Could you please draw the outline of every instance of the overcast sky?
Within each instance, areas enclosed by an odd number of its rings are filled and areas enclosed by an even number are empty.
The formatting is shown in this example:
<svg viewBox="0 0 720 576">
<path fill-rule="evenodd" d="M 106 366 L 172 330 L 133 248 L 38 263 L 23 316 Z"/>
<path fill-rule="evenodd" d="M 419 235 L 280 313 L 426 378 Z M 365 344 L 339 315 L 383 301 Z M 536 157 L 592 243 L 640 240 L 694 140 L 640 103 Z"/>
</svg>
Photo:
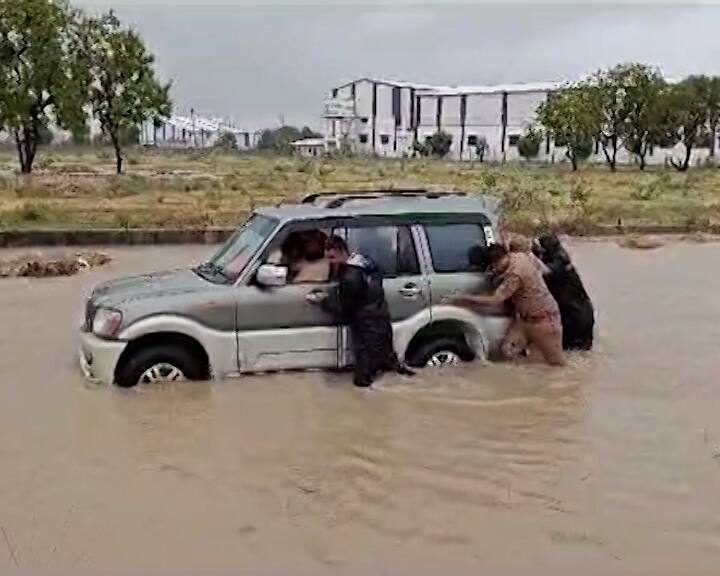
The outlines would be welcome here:
<svg viewBox="0 0 720 576">
<path fill-rule="evenodd" d="M 441 3 L 420 5 L 409 0 L 402 4 L 383 2 L 362 5 L 345 2 L 305 5 L 298 1 L 270 2 L 260 5 L 241 0 L 216 0 L 212 2 L 173 0 L 74 0 L 73 5 L 96 8 L 113 6 L 120 17 L 141 31 L 157 57 L 159 74 L 173 80 L 176 111 L 186 113 L 193 105 L 200 115 L 225 117 L 248 129 L 277 124 L 280 114 L 290 123 L 318 125 L 323 95 L 333 86 L 356 77 L 372 76 L 441 84 L 480 84 L 569 79 L 621 61 L 640 61 L 659 66 L 668 77 L 681 77 L 689 73 L 720 74 L 720 5 L 623 4 L 591 3 L 579 4 L 505 4 Z"/>
</svg>

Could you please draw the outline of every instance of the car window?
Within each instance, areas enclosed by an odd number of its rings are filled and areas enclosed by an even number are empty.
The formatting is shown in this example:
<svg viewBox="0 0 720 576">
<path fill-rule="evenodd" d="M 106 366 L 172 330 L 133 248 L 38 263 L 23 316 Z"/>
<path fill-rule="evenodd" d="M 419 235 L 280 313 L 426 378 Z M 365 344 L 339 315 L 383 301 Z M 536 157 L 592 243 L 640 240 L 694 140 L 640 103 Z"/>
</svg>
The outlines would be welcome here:
<svg viewBox="0 0 720 576">
<path fill-rule="evenodd" d="M 279 234 L 277 240 L 273 243 L 264 259 L 264 263 L 288 267 L 288 284 L 310 284 L 325 283 L 329 281 L 331 272 L 331 267 L 325 255 L 325 244 L 332 235 L 337 234 L 341 230 L 332 228 L 310 228 L 306 227 L 294 229 L 290 228 Z"/>
<path fill-rule="evenodd" d="M 277 225 L 277 221 L 258 214 L 253 214 L 246 222 L 223 246 L 211 259 L 208 264 L 213 270 L 217 270 L 221 275 L 229 281 L 234 281 L 239 275 L 256 252 L 269 237 Z"/>
<path fill-rule="evenodd" d="M 347 232 L 348 245 L 351 251 L 371 258 L 382 272 L 384 277 L 410 276 L 419 274 L 419 264 L 411 231 L 408 226 L 382 226 L 377 227 L 349 228 Z"/>
<path fill-rule="evenodd" d="M 471 261 L 471 252 L 473 248 L 486 246 L 486 239 L 482 226 L 478 224 L 448 224 L 446 225 L 434 225 L 426 226 L 426 232 L 430 248 L 433 264 L 433 268 L 436 272 L 445 273 L 464 272 L 476 269 Z"/>
</svg>

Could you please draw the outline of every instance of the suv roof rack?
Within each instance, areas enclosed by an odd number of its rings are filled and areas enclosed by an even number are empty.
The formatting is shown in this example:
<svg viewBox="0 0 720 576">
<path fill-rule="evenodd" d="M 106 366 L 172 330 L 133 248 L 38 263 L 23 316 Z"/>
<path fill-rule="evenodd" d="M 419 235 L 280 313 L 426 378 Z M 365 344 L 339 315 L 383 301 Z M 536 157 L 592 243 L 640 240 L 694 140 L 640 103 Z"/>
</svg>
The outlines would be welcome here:
<svg viewBox="0 0 720 576">
<path fill-rule="evenodd" d="M 326 207 L 331 209 L 340 207 L 348 201 L 387 198 L 396 198 L 415 197 L 432 199 L 436 199 L 445 196 L 467 196 L 467 193 L 463 192 L 443 191 L 445 192 L 432 191 L 425 189 L 383 189 L 377 190 L 317 193 L 309 195 L 302 200 L 301 204 L 314 204 L 317 200 L 325 198 L 330 199 Z"/>
</svg>

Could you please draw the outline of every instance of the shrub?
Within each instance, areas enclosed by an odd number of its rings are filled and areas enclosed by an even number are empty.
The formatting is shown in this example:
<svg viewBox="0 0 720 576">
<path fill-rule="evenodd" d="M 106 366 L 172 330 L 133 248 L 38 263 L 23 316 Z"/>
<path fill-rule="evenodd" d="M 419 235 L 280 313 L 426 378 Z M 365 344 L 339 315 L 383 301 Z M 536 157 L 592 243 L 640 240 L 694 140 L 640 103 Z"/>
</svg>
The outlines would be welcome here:
<svg viewBox="0 0 720 576">
<path fill-rule="evenodd" d="M 430 155 L 440 158 L 447 156 L 451 149 L 453 140 L 453 136 L 442 131 L 438 131 L 430 137 L 427 143 L 428 151 Z"/>
<path fill-rule="evenodd" d="M 220 134 L 213 146 L 216 150 L 231 151 L 238 151 L 238 145 L 236 136 L 231 132 L 225 132 Z"/>
<path fill-rule="evenodd" d="M 537 157 L 540 151 L 540 147 L 542 142 L 542 134 L 541 132 L 530 127 L 523 136 L 522 135 L 518 142 L 518 151 L 521 157 L 529 160 Z"/>
</svg>

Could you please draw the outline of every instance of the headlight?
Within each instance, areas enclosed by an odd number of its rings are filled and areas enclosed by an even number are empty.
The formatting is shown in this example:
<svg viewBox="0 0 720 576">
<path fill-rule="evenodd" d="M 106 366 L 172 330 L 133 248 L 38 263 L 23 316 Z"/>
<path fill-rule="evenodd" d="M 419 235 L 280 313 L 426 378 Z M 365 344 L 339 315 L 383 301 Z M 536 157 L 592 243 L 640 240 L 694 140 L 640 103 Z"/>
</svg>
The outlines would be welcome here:
<svg viewBox="0 0 720 576">
<path fill-rule="evenodd" d="M 121 312 L 116 310 L 104 308 L 101 308 L 96 311 L 92 325 L 92 332 L 97 336 L 104 338 L 113 338 L 117 333 L 122 323 L 123 316 Z"/>
</svg>

